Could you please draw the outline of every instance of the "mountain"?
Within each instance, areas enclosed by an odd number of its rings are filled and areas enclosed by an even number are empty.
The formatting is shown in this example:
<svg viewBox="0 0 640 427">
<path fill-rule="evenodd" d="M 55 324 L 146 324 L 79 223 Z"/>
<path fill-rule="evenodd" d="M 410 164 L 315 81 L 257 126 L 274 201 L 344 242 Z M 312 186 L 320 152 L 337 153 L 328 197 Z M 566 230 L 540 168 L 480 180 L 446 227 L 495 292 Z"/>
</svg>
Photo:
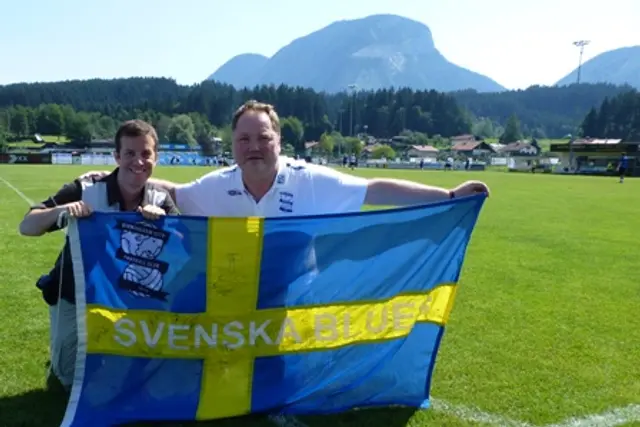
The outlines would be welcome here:
<svg viewBox="0 0 640 427">
<path fill-rule="evenodd" d="M 278 51 L 274 56 L 263 61 L 255 59 L 250 68 L 248 62 L 239 62 L 245 55 L 236 56 L 222 66 L 208 78 L 241 87 L 259 84 L 282 84 L 307 87 L 330 93 L 344 91 L 350 85 L 355 84 L 358 89 L 369 90 L 392 87 L 406 87 L 423 90 L 452 91 L 472 89 L 482 92 L 494 92 L 506 90 L 502 85 L 487 77 L 451 63 L 436 48 L 429 28 L 422 23 L 397 15 L 373 15 L 361 19 L 337 21 L 315 32 L 295 40 Z"/>
<path fill-rule="evenodd" d="M 605 52 L 594 57 L 582 64 L 580 83 L 609 83 L 619 85 L 623 85 L 627 84 L 640 90 L 640 46 L 634 46 L 632 47 L 625 47 Z M 561 86 L 575 83 L 577 80 L 577 68 L 555 84 Z"/>
<path fill-rule="evenodd" d="M 255 71 L 260 69 L 268 62 L 269 58 L 263 55 L 251 53 L 246 53 L 234 57 L 221 66 L 208 80 L 216 80 L 230 84 L 236 87 L 252 87 L 259 82 L 255 79 L 258 77 Z"/>
</svg>

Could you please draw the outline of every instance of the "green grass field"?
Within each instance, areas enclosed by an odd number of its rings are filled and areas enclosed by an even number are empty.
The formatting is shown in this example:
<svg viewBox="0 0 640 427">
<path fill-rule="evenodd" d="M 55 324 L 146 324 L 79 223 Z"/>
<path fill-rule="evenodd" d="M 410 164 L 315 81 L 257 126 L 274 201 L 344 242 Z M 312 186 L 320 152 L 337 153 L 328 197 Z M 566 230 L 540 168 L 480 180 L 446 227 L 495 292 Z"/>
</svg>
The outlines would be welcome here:
<svg viewBox="0 0 640 427">
<path fill-rule="evenodd" d="M 518 427 L 552 425 L 564 427 L 604 427 L 640 425 L 640 286 L 639 279 L 640 180 L 629 180 L 622 186 L 613 178 L 472 172 L 361 170 L 358 175 L 396 177 L 450 187 L 468 179 L 483 179 L 492 189 L 473 236 L 461 278 L 457 300 L 441 346 L 432 386 L 434 409 L 419 411 L 398 408 L 360 411 L 334 416 L 300 418 L 308 426 L 401 427 L 502 425 Z M 48 310 L 33 282 L 51 267 L 64 238 L 62 232 L 34 239 L 18 236 L 17 227 L 28 203 L 0 179 L 0 314 L 0 426 L 58 426 L 65 409 L 64 397 L 45 390 L 45 364 L 48 359 Z M 30 199 L 40 201 L 89 168 L 73 166 L 30 166 L 0 165 L 0 176 Z M 158 168 L 156 176 L 185 182 L 206 173 L 205 168 Z M 270 425 L 262 417 L 198 424 L 215 426 Z"/>
</svg>

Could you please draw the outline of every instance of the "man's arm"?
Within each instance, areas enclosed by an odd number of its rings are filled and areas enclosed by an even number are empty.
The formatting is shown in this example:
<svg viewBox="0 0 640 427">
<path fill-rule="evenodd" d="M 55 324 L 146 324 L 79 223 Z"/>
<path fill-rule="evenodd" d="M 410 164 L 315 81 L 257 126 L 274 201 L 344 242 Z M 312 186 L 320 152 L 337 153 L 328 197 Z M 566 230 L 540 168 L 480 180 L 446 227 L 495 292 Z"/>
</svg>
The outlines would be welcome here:
<svg viewBox="0 0 640 427">
<path fill-rule="evenodd" d="M 176 188 L 180 186 L 180 184 L 177 184 L 171 181 L 154 178 L 149 178 L 148 182 L 152 183 L 152 184 L 161 188 L 168 192 L 172 200 L 176 202 Z"/>
<path fill-rule="evenodd" d="M 187 215 L 202 215 L 200 203 L 202 197 L 206 197 L 202 187 L 202 179 L 198 179 L 189 183 L 183 184 L 178 184 L 170 181 L 152 178 L 148 181 L 166 191 L 169 195 L 177 212 Z"/>
<path fill-rule="evenodd" d="M 68 210 L 69 205 L 82 199 L 82 188 L 78 179 L 70 183 L 65 185 L 53 196 L 44 201 L 38 205 L 31 207 L 21 222 L 19 228 L 20 233 L 25 236 L 38 236 L 63 228 L 63 224 L 57 224 L 60 214 Z"/>
<path fill-rule="evenodd" d="M 167 194 L 165 199 L 161 206 L 160 206 L 167 215 L 178 215 L 181 213 L 180 212 L 175 203 L 173 198 L 167 190 Z"/>
<path fill-rule="evenodd" d="M 369 180 L 367 191 L 364 203 L 370 205 L 406 206 L 427 203 L 480 193 L 489 193 L 489 189 L 484 183 L 477 181 L 468 181 L 452 189 L 448 189 L 426 185 L 406 180 L 388 179 L 379 178 Z"/>
</svg>

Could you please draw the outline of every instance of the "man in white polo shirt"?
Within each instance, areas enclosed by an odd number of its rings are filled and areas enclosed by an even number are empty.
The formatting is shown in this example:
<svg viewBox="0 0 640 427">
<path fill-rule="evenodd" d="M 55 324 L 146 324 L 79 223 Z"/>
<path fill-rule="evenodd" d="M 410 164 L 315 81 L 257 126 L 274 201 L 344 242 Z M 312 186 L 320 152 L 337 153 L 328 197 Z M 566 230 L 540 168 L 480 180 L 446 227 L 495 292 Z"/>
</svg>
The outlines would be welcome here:
<svg viewBox="0 0 640 427">
<path fill-rule="evenodd" d="M 274 108 L 270 105 L 250 100 L 237 110 L 232 121 L 234 166 L 213 171 L 187 184 L 179 184 L 157 179 L 151 180 L 169 190 L 181 212 L 188 215 L 215 216 L 255 216 L 274 217 L 339 213 L 359 211 L 364 204 L 403 206 L 424 203 L 483 192 L 489 194 L 489 189 L 483 182 L 468 181 L 452 189 L 439 188 L 404 180 L 381 178 L 367 179 L 340 172 L 329 167 L 312 164 L 280 156 L 281 147 L 279 118 Z"/>
<path fill-rule="evenodd" d="M 271 187 L 262 186 L 259 179 L 253 186 L 247 182 L 247 176 L 259 175 L 255 169 L 257 159 L 243 162 L 246 168 L 253 168 L 249 175 L 238 165 L 211 172 L 189 184 L 179 185 L 157 180 L 155 182 L 170 189 L 178 198 L 181 212 L 191 215 L 214 216 L 257 216 L 272 217 L 276 216 L 326 214 L 361 210 L 367 190 L 367 180 L 347 174 L 342 174 L 330 168 L 307 163 L 303 160 L 297 160 L 284 157 L 277 157 L 275 167 L 275 178 L 270 178 Z M 269 176 L 264 176 L 264 180 L 269 180 Z"/>
</svg>

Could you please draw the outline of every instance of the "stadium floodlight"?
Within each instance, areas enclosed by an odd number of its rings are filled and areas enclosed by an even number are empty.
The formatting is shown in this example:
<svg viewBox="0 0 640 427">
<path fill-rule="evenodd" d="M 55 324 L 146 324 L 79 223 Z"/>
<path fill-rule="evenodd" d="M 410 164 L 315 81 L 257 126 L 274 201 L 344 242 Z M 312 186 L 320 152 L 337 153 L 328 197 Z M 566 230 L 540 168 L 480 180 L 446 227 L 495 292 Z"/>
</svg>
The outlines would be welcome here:
<svg viewBox="0 0 640 427">
<path fill-rule="evenodd" d="M 579 40 L 573 42 L 573 45 L 579 48 L 579 63 L 577 71 L 577 84 L 580 83 L 583 54 L 585 46 L 590 44 L 590 40 Z M 569 143 L 569 154 L 570 170 L 572 166 L 574 161 L 573 144 L 575 140 L 575 136 L 572 134 Z"/>
<path fill-rule="evenodd" d="M 353 111 L 355 102 L 355 98 L 353 96 L 357 90 L 358 86 L 355 84 L 349 84 L 347 87 L 348 93 L 351 99 L 350 100 L 350 120 L 349 135 L 353 137 Z"/>
<path fill-rule="evenodd" d="M 574 41 L 573 44 L 577 47 L 579 47 L 579 63 L 577 71 L 577 81 L 578 85 L 580 83 L 581 73 L 582 59 L 583 57 L 584 47 L 591 43 L 590 42 L 589 40 L 577 40 L 579 41 Z"/>
</svg>

